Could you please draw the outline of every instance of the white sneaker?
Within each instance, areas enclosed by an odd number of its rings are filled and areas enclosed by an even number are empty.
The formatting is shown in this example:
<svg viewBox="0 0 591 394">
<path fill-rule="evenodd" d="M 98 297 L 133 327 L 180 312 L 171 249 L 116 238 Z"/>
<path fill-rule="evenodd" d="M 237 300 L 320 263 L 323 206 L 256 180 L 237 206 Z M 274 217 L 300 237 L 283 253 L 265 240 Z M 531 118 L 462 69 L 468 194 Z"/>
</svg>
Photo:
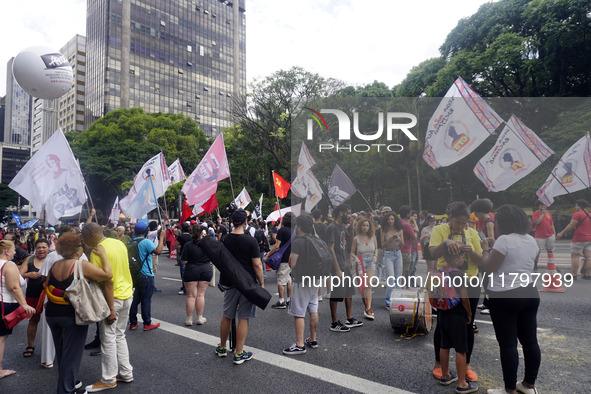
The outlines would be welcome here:
<svg viewBox="0 0 591 394">
<path fill-rule="evenodd" d="M 202 325 L 206 323 L 207 319 L 202 316 L 198 316 L 195 323 L 197 324 L 195 325 Z"/>
<path fill-rule="evenodd" d="M 507 394 L 507 390 L 506 392 L 505 388 L 499 388 L 495 389 L 489 389 L 487 390 L 487 394 Z"/>
<path fill-rule="evenodd" d="M 518 381 L 516 385 L 516 388 L 517 392 L 525 394 L 538 394 L 538 392 L 536 388 L 528 388 L 523 385 L 521 381 Z"/>
<path fill-rule="evenodd" d="M 188 326 L 192 326 L 193 324 L 192 317 L 187 317 L 186 322 L 185 320 L 185 325 Z"/>
<path fill-rule="evenodd" d="M 481 314 L 486 315 L 490 315 L 490 310 L 487 308 L 483 309 L 480 312 Z"/>
</svg>

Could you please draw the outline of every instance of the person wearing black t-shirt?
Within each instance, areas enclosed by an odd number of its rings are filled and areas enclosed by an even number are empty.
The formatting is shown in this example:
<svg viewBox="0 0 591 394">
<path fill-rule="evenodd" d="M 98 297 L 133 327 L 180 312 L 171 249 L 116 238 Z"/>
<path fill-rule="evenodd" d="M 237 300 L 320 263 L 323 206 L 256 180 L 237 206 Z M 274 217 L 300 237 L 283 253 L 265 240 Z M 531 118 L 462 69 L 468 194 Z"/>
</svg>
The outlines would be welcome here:
<svg viewBox="0 0 591 394">
<path fill-rule="evenodd" d="M 286 309 L 290 301 L 291 291 L 291 270 L 288 263 L 291 250 L 291 243 L 285 250 L 281 258 L 281 262 L 277 271 L 277 281 L 279 300 L 270 307 L 277 309 Z M 277 233 L 277 241 L 273 246 L 265 258 L 265 260 L 278 251 L 281 246 L 289 242 L 292 234 L 291 224 L 293 216 L 292 212 L 288 212 L 282 219 L 280 228 Z M 287 288 L 287 302 L 285 299 L 285 288 Z"/>
<path fill-rule="evenodd" d="M 220 343 L 215 351 L 219 358 L 227 356 L 226 343 L 231 329 L 232 319 L 238 317 L 235 352 L 233 359 L 233 364 L 240 364 L 253 358 L 252 352 L 245 352 L 243 348 L 248 331 L 249 319 L 256 317 L 256 306 L 236 289 L 232 287 L 227 277 L 221 272 L 219 284 L 225 289 L 224 294 L 223 314 L 220 324 Z M 244 210 L 240 209 L 232 214 L 232 221 L 234 228 L 223 240 L 224 245 L 253 278 L 264 288 L 264 281 L 259 252 L 259 247 L 255 239 L 249 235 L 245 234 L 244 230 L 247 223 L 247 215 Z"/>
<path fill-rule="evenodd" d="M 351 327 L 358 327 L 364 324 L 354 318 L 351 311 L 352 297 L 355 293 L 355 289 L 352 285 L 352 277 L 349 256 L 347 252 L 347 246 L 350 237 L 345 224 L 349 222 L 351 215 L 351 210 L 348 205 L 343 204 L 336 207 L 333 212 L 334 221 L 328 226 L 327 233 L 327 244 L 333 257 L 332 275 L 340 278 L 339 285 L 331 289 L 330 306 L 331 316 L 332 322 L 330 330 L 336 332 L 348 332 Z M 337 315 L 337 304 L 344 300 L 345 304 L 347 319 L 345 324 L 341 323 Z"/>
<path fill-rule="evenodd" d="M 193 312 L 195 309 L 197 315 L 196 324 L 201 325 L 205 323 L 206 319 L 203 315 L 205 303 L 205 293 L 213 276 L 213 272 L 210 260 L 201 248 L 198 243 L 202 236 L 202 229 L 198 226 L 194 226 L 192 230 L 192 241 L 186 243 L 182 250 L 181 263 L 185 268 L 183 275 L 183 281 L 184 285 L 187 290 L 186 311 L 187 316 L 185 325 L 190 326 L 193 324 Z"/>
<path fill-rule="evenodd" d="M 189 222 L 184 222 L 181 226 L 181 234 L 177 238 L 177 242 L 176 246 L 177 250 L 177 261 L 179 265 L 181 280 L 183 280 L 185 268 L 185 265 L 181 264 L 181 257 L 184 246 L 191 241 L 192 238 L 190 233 L 191 231 L 191 226 Z M 184 282 L 178 293 L 179 295 L 183 295 L 187 294 Z M 199 226 L 195 226 L 199 228 Z"/>
</svg>

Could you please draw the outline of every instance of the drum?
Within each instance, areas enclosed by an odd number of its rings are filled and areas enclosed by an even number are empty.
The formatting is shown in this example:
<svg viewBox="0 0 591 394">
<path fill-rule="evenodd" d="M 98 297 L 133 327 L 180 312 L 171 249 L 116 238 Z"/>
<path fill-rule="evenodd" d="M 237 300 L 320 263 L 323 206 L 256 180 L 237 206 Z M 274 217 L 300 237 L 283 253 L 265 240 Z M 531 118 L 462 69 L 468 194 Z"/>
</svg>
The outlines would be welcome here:
<svg viewBox="0 0 591 394">
<path fill-rule="evenodd" d="M 431 307 L 429 301 L 427 289 L 422 288 L 415 290 L 408 290 L 394 289 L 391 294 L 390 303 L 390 322 L 395 331 L 408 331 L 411 333 L 429 333 L 432 326 L 432 322 Z"/>
</svg>

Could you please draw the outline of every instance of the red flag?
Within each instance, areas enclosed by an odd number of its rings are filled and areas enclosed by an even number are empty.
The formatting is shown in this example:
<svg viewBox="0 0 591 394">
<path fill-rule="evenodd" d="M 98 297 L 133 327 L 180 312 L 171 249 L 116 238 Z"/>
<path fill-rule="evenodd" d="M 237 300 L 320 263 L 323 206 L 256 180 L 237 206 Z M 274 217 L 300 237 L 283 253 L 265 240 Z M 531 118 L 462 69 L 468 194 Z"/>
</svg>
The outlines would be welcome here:
<svg viewBox="0 0 591 394">
<path fill-rule="evenodd" d="M 275 191 L 276 195 L 280 198 L 284 198 L 287 196 L 288 192 L 291 187 L 291 184 L 286 181 L 279 175 L 273 171 L 273 175 L 275 187 Z"/>
<path fill-rule="evenodd" d="M 275 205 L 275 209 L 273 210 L 278 211 L 280 210 L 279 204 L 277 202 Z"/>
<path fill-rule="evenodd" d="M 202 206 L 202 209 L 209 214 L 210 213 L 215 210 L 218 206 L 216 195 L 217 194 L 213 194 Z"/>
<path fill-rule="evenodd" d="M 193 213 L 190 207 L 187 202 L 186 197 L 183 202 L 183 209 L 181 217 L 181 223 L 184 223 L 189 217 L 193 216 Z"/>
</svg>

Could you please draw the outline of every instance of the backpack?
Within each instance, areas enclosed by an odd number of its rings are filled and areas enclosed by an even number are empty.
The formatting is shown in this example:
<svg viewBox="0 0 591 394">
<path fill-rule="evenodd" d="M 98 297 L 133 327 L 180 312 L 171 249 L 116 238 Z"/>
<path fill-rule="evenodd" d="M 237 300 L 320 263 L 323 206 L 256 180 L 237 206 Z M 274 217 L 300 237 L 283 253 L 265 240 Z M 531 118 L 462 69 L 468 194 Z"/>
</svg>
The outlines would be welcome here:
<svg viewBox="0 0 591 394">
<path fill-rule="evenodd" d="M 259 229 L 258 228 L 255 232 L 254 237 L 259 245 L 260 250 L 264 252 L 268 252 L 270 250 L 268 242 L 266 238 L 263 230 Z"/>
<path fill-rule="evenodd" d="M 307 253 L 312 275 L 324 277 L 330 275 L 333 264 L 333 256 L 326 242 L 317 236 L 307 235 L 305 237 L 307 241 L 306 247 L 309 249 Z"/>
<path fill-rule="evenodd" d="M 140 274 L 142 268 L 145 263 L 145 259 L 144 261 L 141 260 L 139 248 L 139 243 L 146 238 L 134 238 L 127 244 L 129 268 L 134 284 L 138 275 Z M 150 266 L 148 266 L 150 273 L 152 272 Z"/>
<path fill-rule="evenodd" d="M 461 299 L 451 281 L 450 272 L 463 272 L 456 268 L 445 266 L 435 273 L 431 273 L 428 278 L 428 284 L 427 288 L 429 295 L 429 301 L 432 307 L 444 311 L 449 310 L 460 304 Z"/>
</svg>

